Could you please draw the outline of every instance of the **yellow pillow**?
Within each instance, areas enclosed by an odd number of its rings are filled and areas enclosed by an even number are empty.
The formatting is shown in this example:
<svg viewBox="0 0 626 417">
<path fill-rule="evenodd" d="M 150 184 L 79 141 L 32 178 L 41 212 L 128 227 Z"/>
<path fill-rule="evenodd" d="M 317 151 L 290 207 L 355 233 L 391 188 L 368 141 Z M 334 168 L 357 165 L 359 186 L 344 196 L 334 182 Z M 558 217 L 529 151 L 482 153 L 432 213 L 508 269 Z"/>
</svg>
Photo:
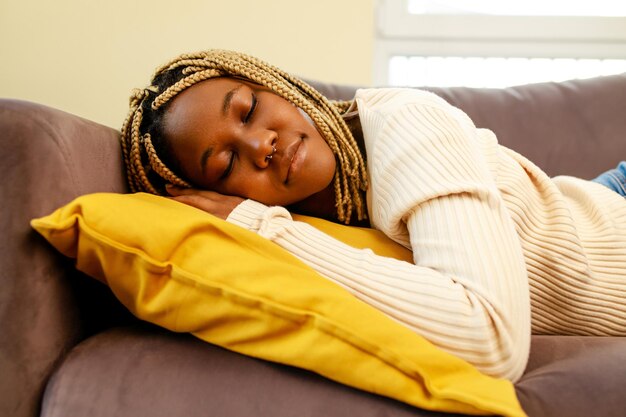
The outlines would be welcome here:
<svg viewBox="0 0 626 417">
<path fill-rule="evenodd" d="M 468 363 L 438 349 L 421 337 L 354 297 L 341 287 L 325 279 L 283 249 L 253 233 L 196 209 L 165 198 L 146 194 L 102 194 L 84 195 L 46 217 L 33 220 L 31 225 L 64 255 L 75 258 L 77 268 L 108 285 L 123 304 L 137 317 L 177 332 L 189 332 L 201 339 L 247 355 L 311 370 L 344 384 L 399 400 L 425 409 L 472 414 L 497 414 L 511 417 L 524 415 L 510 382 L 485 376 Z M 298 216 L 344 240 L 379 247 L 379 252 L 406 258 L 409 253 L 374 231 L 347 227 Z"/>
</svg>

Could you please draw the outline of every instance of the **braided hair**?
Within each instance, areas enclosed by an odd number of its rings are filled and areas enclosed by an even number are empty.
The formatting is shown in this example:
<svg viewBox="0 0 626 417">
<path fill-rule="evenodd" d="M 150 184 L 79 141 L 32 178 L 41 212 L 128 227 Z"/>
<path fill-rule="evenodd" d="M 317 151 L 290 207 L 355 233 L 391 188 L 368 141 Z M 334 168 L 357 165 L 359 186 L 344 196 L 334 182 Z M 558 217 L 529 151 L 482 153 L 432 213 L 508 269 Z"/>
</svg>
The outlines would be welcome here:
<svg viewBox="0 0 626 417">
<path fill-rule="evenodd" d="M 341 115 L 350 107 L 351 101 L 331 101 L 303 81 L 275 67 L 248 55 L 227 50 L 210 50 L 201 52 L 181 55 L 157 69 L 152 78 L 151 85 L 143 89 L 134 89 L 130 99 L 130 109 L 121 131 L 121 142 L 128 184 L 133 192 L 147 192 L 160 195 L 167 195 L 164 186 L 168 183 L 182 187 L 192 187 L 192 185 L 175 172 L 182 172 L 164 135 L 164 118 L 168 105 L 177 94 L 201 81 L 224 76 L 243 78 L 266 87 L 278 95 L 305 111 L 313 121 L 338 161 L 337 168 L 334 178 L 335 204 L 338 220 L 348 224 L 355 210 L 359 221 L 366 217 L 363 193 L 367 188 L 367 179 L 364 160 L 352 133 Z"/>
</svg>

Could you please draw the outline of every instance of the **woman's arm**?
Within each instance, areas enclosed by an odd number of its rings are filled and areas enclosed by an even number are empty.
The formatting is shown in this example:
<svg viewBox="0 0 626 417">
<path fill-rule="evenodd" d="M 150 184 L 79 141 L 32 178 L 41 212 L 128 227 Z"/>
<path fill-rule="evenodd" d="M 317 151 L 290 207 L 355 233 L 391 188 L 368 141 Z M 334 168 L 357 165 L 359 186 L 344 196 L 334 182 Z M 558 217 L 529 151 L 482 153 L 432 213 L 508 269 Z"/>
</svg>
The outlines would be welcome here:
<svg viewBox="0 0 626 417">
<path fill-rule="evenodd" d="M 366 140 L 370 181 L 370 211 L 372 224 L 400 243 L 412 248 L 415 264 L 437 273 L 448 288 L 430 297 L 441 298 L 442 307 L 458 308 L 456 320 L 452 309 L 450 321 L 440 324 L 441 338 L 453 337 L 443 343 L 456 344 L 454 337 L 467 338 L 465 358 L 476 356 L 471 362 L 486 360 L 482 368 L 500 368 L 495 373 L 515 379 L 523 372 L 528 355 L 530 340 L 530 306 L 527 274 L 522 250 L 514 224 L 495 183 L 498 162 L 498 146 L 494 136 L 479 136 L 476 128 L 465 114 L 431 93 L 415 90 L 361 90 L 356 96 Z M 453 293 L 458 298 L 448 298 Z"/>
<path fill-rule="evenodd" d="M 466 360 L 487 374 L 516 380 L 525 367 L 527 353 L 524 349 L 523 341 L 515 340 L 508 327 L 519 325 L 523 330 L 525 322 L 511 323 L 501 317 L 508 317 L 508 312 L 500 307 L 495 295 L 469 282 L 446 275 L 434 269 L 375 255 L 370 249 L 361 250 L 346 245 L 305 223 L 293 221 L 287 210 L 279 207 L 268 207 L 248 199 L 230 214 L 229 221 L 258 233 L 287 250 L 324 276 L 342 286 L 359 298 L 422 335 L 441 348 Z"/>
</svg>

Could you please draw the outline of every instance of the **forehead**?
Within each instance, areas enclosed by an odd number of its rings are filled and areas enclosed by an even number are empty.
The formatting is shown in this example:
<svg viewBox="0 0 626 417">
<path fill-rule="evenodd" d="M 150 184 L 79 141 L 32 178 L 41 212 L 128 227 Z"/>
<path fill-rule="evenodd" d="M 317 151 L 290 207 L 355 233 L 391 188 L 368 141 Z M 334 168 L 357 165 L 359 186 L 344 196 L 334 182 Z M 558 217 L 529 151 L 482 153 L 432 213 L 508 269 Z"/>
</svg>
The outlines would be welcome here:
<svg viewBox="0 0 626 417">
<path fill-rule="evenodd" d="M 200 82 L 184 90 L 172 99 L 165 113 L 164 120 L 164 128 L 166 136 L 176 135 L 183 132 L 191 133 L 189 129 L 197 130 L 207 125 L 197 123 L 198 118 L 207 121 L 214 117 L 218 116 L 221 110 L 224 98 L 228 92 L 247 83 L 243 81 L 225 77 L 221 77 Z"/>
</svg>

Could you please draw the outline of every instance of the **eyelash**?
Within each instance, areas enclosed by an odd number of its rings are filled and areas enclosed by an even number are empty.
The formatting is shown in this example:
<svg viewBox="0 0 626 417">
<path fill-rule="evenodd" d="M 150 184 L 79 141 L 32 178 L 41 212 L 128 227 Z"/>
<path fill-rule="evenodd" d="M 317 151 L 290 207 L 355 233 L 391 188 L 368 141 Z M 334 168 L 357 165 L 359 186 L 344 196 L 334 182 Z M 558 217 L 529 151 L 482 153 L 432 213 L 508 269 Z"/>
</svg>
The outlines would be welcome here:
<svg viewBox="0 0 626 417">
<path fill-rule="evenodd" d="M 220 177 L 220 180 L 222 180 L 228 177 L 230 174 L 233 168 L 235 156 L 235 152 L 232 152 L 231 151 L 228 165 L 223 173 Z"/>
</svg>

